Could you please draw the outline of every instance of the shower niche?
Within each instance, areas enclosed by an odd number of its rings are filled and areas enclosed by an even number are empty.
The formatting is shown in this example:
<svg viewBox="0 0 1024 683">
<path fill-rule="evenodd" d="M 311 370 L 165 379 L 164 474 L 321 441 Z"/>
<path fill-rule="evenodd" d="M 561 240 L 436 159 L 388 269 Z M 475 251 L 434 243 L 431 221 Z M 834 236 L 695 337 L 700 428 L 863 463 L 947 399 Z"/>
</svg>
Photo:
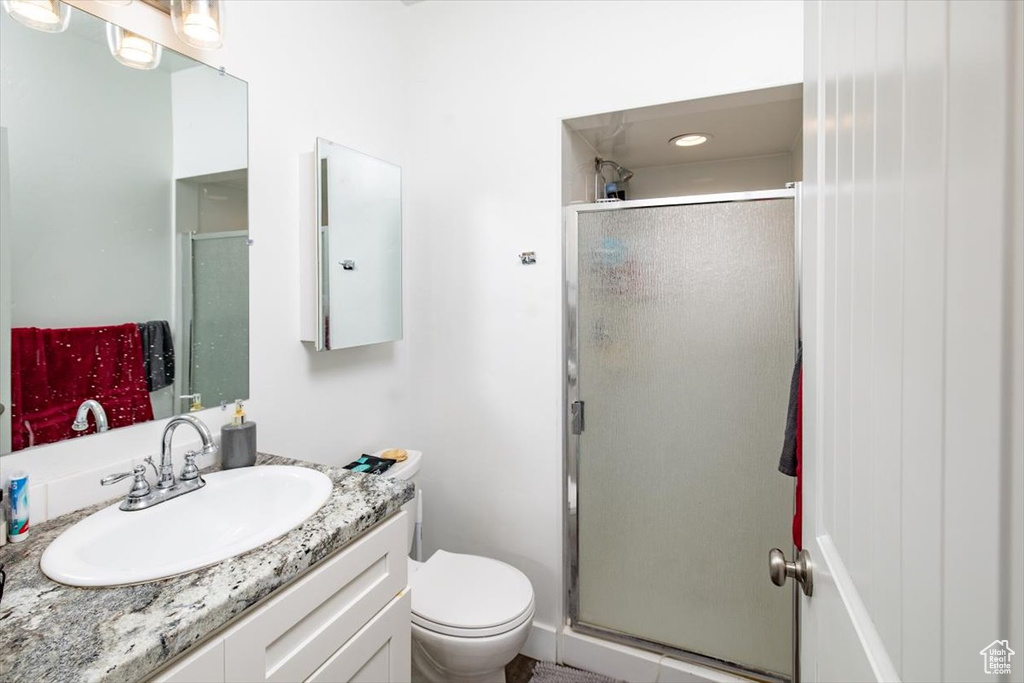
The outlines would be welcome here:
<svg viewBox="0 0 1024 683">
<path fill-rule="evenodd" d="M 778 189 L 802 179 L 802 83 L 569 119 L 563 123 L 563 204 L 624 200 L 638 200 L 693 195 Z"/>
</svg>

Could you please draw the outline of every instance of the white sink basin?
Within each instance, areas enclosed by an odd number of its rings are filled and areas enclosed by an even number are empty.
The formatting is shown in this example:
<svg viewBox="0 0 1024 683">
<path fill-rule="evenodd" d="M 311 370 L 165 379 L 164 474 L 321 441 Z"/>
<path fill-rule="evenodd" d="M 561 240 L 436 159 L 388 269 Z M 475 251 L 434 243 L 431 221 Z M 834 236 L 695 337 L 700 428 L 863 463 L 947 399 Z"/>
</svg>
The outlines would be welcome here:
<svg viewBox="0 0 1024 683">
<path fill-rule="evenodd" d="M 329 477 L 315 470 L 292 466 L 259 466 L 217 472 L 204 476 L 206 487 L 143 510 L 126 512 L 117 508 L 120 502 L 90 515 L 65 531 L 46 548 L 40 561 L 41 569 L 48 577 L 63 584 L 94 587 L 133 584 L 165 578 L 204 567 L 245 552 L 279 537 L 302 523 L 320 508 L 330 495 L 332 483 Z"/>
</svg>

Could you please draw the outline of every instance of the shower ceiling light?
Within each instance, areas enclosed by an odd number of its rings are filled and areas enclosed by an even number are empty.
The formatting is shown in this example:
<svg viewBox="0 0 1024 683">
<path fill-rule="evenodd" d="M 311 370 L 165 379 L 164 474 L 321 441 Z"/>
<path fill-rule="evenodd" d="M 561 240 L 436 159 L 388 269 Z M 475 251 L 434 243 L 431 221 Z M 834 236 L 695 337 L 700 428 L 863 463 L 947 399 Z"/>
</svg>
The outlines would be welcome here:
<svg viewBox="0 0 1024 683">
<path fill-rule="evenodd" d="M 714 137 L 708 133 L 687 133 L 670 138 L 670 144 L 681 147 L 688 147 L 697 146 L 706 143 Z"/>
<path fill-rule="evenodd" d="M 70 13 L 68 6 L 58 0 L 3 0 L 2 5 L 5 11 L 13 18 L 28 27 L 44 32 L 59 33 L 67 29 Z"/>
<path fill-rule="evenodd" d="M 146 38 L 117 26 L 108 23 L 106 28 L 108 46 L 113 57 L 122 64 L 129 67 L 144 70 L 154 69 L 159 65 L 162 54 L 162 46 Z"/>
<path fill-rule="evenodd" d="M 219 49 L 223 44 L 224 22 L 224 4 L 222 0 L 171 0 L 171 16 L 173 28 L 178 36 L 189 45 L 202 49 Z"/>
</svg>

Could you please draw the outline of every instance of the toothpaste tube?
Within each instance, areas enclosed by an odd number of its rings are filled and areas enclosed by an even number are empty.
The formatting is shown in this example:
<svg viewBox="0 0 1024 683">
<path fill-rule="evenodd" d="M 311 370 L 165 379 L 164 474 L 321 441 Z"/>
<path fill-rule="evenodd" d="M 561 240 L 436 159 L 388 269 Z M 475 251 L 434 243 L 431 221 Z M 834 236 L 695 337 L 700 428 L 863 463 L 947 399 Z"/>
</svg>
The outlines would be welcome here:
<svg viewBox="0 0 1024 683">
<path fill-rule="evenodd" d="M 10 504 L 10 512 L 8 523 L 7 535 L 11 542 L 20 542 L 28 538 L 29 524 L 28 475 L 23 472 L 16 472 L 11 475 L 8 489 Z"/>
</svg>

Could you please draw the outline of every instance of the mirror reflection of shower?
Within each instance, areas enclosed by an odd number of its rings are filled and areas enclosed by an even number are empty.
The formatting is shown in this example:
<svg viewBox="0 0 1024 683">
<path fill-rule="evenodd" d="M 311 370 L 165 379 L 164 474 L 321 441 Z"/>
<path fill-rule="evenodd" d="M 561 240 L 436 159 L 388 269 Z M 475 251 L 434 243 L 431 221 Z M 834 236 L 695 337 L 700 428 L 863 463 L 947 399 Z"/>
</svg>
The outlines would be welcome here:
<svg viewBox="0 0 1024 683">
<path fill-rule="evenodd" d="M 621 201 L 626 200 L 626 184 L 634 175 L 633 171 L 627 169 L 613 160 L 595 157 L 595 197 L 597 201 Z M 610 168 L 616 176 L 610 179 L 606 176 L 605 168 Z"/>
<path fill-rule="evenodd" d="M 175 386 L 176 405 L 172 414 L 195 411 L 249 396 L 248 353 L 249 326 L 248 321 L 249 254 L 247 169 L 239 169 L 176 179 L 177 281 L 180 293 L 177 313 L 181 329 Z"/>
</svg>

